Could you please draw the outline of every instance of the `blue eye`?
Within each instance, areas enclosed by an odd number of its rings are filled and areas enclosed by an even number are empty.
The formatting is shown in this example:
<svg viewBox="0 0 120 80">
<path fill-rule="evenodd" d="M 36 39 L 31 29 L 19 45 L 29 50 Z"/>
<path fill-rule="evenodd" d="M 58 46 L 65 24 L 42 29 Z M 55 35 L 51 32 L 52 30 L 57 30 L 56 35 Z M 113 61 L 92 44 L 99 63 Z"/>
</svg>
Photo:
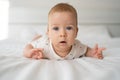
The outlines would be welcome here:
<svg viewBox="0 0 120 80">
<path fill-rule="evenodd" d="M 71 30 L 72 28 L 73 27 L 69 26 L 65 28 L 68 30 Z"/>
<path fill-rule="evenodd" d="M 57 30 L 56 31 L 60 29 L 58 27 L 54 27 L 53 30 Z"/>
</svg>

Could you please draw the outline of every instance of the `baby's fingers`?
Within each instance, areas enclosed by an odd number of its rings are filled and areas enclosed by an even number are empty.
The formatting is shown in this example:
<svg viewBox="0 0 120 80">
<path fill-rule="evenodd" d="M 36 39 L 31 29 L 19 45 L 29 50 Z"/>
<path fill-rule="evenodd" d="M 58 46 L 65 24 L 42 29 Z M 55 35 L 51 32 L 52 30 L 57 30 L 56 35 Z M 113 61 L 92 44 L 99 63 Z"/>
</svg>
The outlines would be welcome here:
<svg viewBox="0 0 120 80">
<path fill-rule="evenodd" d="M 99 59 L 103 59 L 103 55 L 101 54 L 97 54 L 98 58 Z"/>
<path fill-rule="evenodd" d="M 42 57 L 42 54 L 36 54 L 31 57 L 34 59 L 42 59 L 43 55 Z"/>
<path fill-rule="evenodd" d="M 33 55 L 32 57 L 33 59 L 37 59 L 37 55 Z"/>
<path fill-rule="evenodd" d="M 38 59 L 44 58 L 43 57 L 43 53 L 41 52 L 39 52 Z"/>
<path fill-rule="evenodd" d="M 106 50 L 106 48 L 100 48 L 101 51 Z"/>
<path fill-rule="evenodd" d="M 102 53 L 103 50 L 106 50 L 106 48 L 99 48 L 97 52 L 98 53 Z"/>
<path fill-rule="evenodd" d="M 94 49 L 95 50 L 99 49 L 98 48 L 98 44 L 95 44 Z"/>
<path fill-rule="evenodd" d="M 41 48 L 37 48 L 42 51 L 45 49 Z"/>
<path fill-rule="evenodd" d="M 37 59 L 42 59 L 43 57 L 44 56 L 39 56 L 41 55 L 37 56 Z"/>
</svg>

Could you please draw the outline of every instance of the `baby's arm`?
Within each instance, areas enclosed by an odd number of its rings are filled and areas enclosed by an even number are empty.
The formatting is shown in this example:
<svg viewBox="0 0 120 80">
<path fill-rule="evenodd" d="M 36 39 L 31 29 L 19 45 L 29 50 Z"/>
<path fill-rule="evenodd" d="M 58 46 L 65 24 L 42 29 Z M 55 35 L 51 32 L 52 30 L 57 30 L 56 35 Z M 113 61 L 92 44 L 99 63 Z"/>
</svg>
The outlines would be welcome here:
<svg viewBox="0 0 120 80">
<path fill-rule="evenodd" d="M 38 34 L 39 35 L 37 35 L 31 40 L 34 41 L 42 37 L 42 36 Z"/>
<path fill-rule="evenodd" d="M 37 58 L 35 59 L 42 58 L 43 57 L 42 53 L 42 49 L 39 48 L 38 50 L 37 48 L 35 49 L 31 44 L 27 44 L 24 49 L 23 53 L 25 57 L 30 58 Z M 31 40 L 34 41 L 41 37 L 41 35 L 37 35 Z"/>
<path fill-rule="evenodd" d="M 30 58 L 39 59 L 43 58 L 43 49 L 39 48 L 32 48 L 34 47 L 30 44 L 27 44 L 24 49 L 24 52 L 23 53 L 25 57 Z"/>
<path fill-rule="evenodd" d="M 95 57 L 93 58 L 103 59 L 103 56 L 102 51 L 106 49 L 104 48 L 99 48 L 98 45 L 97 43 L 94 48 L 90 48 L 89 46 L 85 55 L 89 57 Z"/>
</svg>

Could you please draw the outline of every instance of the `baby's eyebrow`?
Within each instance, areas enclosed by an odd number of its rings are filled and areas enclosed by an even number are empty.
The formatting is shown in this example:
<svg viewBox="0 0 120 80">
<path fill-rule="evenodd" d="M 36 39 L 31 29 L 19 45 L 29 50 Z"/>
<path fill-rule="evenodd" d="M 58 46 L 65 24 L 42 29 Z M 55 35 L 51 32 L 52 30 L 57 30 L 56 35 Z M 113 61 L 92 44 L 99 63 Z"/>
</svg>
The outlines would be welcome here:
<svg viewBox="0 0 120 80">
<path fill-rule="evenodd" d="M 75 25 L 69 24 L 69 26 L 73 26 Z"/>
<path fill-rule="evenodd" d="M 54 24 L 50 26 L 54 27 L 56 26 L 57 27 L 60 25 Z"/>
<path fill-rule="evenodd" d="M 72 24 L 66 26 L 73 26 L 74 28 L 74 25 L 70 25 Z"/>
<path fill-rule="evenodd" d="M 58 24 L 51 24 L 54 25 L 60 25 Z"/>
</svg>

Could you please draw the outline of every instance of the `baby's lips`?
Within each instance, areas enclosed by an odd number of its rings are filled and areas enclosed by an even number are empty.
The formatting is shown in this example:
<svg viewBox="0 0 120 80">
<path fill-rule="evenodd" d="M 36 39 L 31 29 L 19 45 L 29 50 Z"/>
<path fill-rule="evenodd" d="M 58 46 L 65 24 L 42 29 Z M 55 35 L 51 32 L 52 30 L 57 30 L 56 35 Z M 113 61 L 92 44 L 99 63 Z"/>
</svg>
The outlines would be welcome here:
<svg viewBox="0 0 120 80">
<path fill-rule="evenodd" d="M 60 43 L 66 43 L 66 41 L 60 41 Z"/>
</svg>

